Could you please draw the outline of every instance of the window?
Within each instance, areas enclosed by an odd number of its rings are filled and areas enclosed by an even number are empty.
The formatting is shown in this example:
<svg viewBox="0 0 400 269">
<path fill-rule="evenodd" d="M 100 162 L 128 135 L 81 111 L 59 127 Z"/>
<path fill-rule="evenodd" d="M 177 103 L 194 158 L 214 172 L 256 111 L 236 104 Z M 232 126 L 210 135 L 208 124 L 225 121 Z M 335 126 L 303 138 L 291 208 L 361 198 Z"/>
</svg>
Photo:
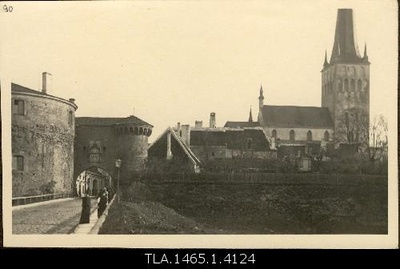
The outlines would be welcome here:
<svg viewBox="0 0 400 269">
<path fill-rule="evenodd" d="M 100 150 L 99 148 L 95 146 L 95 147 L 90 148 L 89 155 L 90 164 L 91 163 L 99 163 L 100 161 Z"/>
<path fill-rule="evenodd" d="M 73 112 L 71 111 L 69 111 L 68 116 L 68 121 L 69 125 L 72 125 L 73 123 Z"/>
<path fill-rule="evenodd" d="M 329 141 L 330 135 L 328 131 L 326 130 L 324 134 L 324 139 L 327 143 Z"/>
<path fill-rule="evenodd" d="M 338 83 L 338 87 L 339 91 L 343 91 L 343 85 L 341 80 L 339 78 Z"/>
<path fill-rule="evenodd" d="M 25 109 L 25 104 L 24 100 L 19 100 L 15 99 L 13 103 L 13 105 L 12 110 L 13 114 L 22 115 L 24 115 Z"/>
<path fill-rule="evenodd" d="M 344 90 L 347 91 L 349 90 L 349 81 L 350 80 L 346 79 L 344 81 Z"/>
<path fill-rule="evenodd" d="M 307 133 L 307 141 L 312 141 L 312 132 L 309 130 Z"/>
<path fill-rule="evenodd" d="M 362 81 L 359 79 L 357 83 L 357 89 L 360 93 L 362 89 Z"/>
<path fill-rule="evenodd" d="M 272 130 L 272 137 L 275 138 L 277 137 L 277 132 L 274 128 L 274 130 Z"/>
<path fill-rule="evenodd" d="M 347 112 L 345 114 L 345 121 L 346 127 L 348 130 L 349 126 L 349 116 Z"/>
<path fill-rule="evenodd" d="M 355 84 L 356 84 L 354 79 L 351 79 L 351 91 L 355 91 Z"/>
<path fill-rule="evenodd" d="M 295 140 L 295 134 L 294 130 L 291 130 L 289 134 L 289 138 L 290 142 L 296 141 Z"/>
<path fill-rule="evenodd" d="M 17 171 L 24 171 L 24 157 L 22 156 L 13 156 L 12 166 L 12 170 Z"/>
<path fill-rule="evenodd" d="M 86 151 L 86 146 L 83 146 L 83 151 Z"/>
<path fill-rule="evenodd" d="M 249 138 L 247 140 L 246 146 L 247 150 L 253 149 L 252 148 L 252 140 L 253 139 Z"/>
</svg>

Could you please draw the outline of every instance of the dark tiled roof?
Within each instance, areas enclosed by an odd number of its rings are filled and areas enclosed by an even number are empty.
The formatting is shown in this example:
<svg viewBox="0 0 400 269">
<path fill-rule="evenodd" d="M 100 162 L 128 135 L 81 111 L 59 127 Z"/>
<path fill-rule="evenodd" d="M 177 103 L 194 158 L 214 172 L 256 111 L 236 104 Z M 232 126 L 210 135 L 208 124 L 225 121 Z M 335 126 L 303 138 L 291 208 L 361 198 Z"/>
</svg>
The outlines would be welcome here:
<svg viewBox="0 0 400 269">
<path fill-rule="evenodd" d="M 24 93 L 28 93 L 40 95 L 44 96 L 53 97 L 57 98 L 62 99 L 62 98 L 45 93 L 44 93 L 41 91 L 34 90 L 20 85 L 19 84 L 11 83 L 11 88 L 12 92 L 16 92 L 17 93 L 19 92 Z"/>
<path fill-rule="evenodd" d="M 76 125 L 90 125 L 105 126 L 109 126 L 117 124 L 124 124 L 143 125 L 147 125 L 153 127 L 152 125 L 134 116 L 130 116 L 126 118 L 110 118 L 90 117 L 76 117 L 75 122 L 76 120 Z"/>
<path fill-rule="evenodd" d="M 249 128 L 256 127 L 260 126 L 259 122 L 249 122 L 231 121 L 227 121 L 224 126 L 224 127 L 235 128 Z"/>
<path fill-rule="evenodd" d="M 213 131 L 205 130 L 201 131 L 197 130 L 191 130 L 190 137 L 190 142 L 191 146 L 225 146 L 229 149 L 245 149 L 248 139 L 251 139 L 252 143 L 252 149 L 258 151 L 264 151 L 269 149 L 269 144 L 267 139 L 262 129 L 244 129 L 232 130 L 226 129 L 223 131 Z"/>
<path fill-rule="evenodd" d="M 225 131 L 207 130 L 208 129 L 200 130 L 192 129 L 190 132 L 190 145 L 193 146 L 225 146 L 227 142 L 226 140 Z"/>
<path fill-rule="evenodd" d="M 333 124 L 328 108 L 318 107 L 285 106 L 274 106 L 264 105 L 262 109 L 262 114 L 263 120 L 266 125 L 271 127 L 292 128 L 299 128 L 303 127 L 308 128 L 312 127 L 317 128 L 333 128 Z"/>
</svg>

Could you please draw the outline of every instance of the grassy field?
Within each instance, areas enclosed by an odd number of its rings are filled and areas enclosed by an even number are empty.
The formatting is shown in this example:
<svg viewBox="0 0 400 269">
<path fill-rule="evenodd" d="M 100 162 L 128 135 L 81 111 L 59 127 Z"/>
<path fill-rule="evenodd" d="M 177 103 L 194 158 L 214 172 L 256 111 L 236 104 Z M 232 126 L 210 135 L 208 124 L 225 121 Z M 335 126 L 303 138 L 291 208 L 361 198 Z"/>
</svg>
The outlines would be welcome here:
<svg viewBox="0 0 400 269">
<path fill-rule="evenodd" d="M 120 215 L 112 218 L 108 218 L 104 226 L 103 233 L 113 233 L 113 227 L 121 226 L 123 221 L 126 229 L 117 233 L 172 233 L 271 234 L 383 234 L 387 233 L 387 179 L 382 177 L 373 177 L 330 181 L 323 179 L 319 181 L 311 180 L 303 175 L 286 176 L 281 180 L 275 176 L 273 182 L 263 181 L 248 182 L 236 181 L 231 184 L 225 181 L 220 183 L 218 181 L 208 182 L 192 180 L 184 181 L 158 182 L 154 180 L 143 182 L 135 182 L 124 190 L 122 210 L 111 210 L 111 214 Z M 114 222 L 110 230 L 106 230 L 108 222 Z M 124 220 L 118 224 L 119 218 Z"/>
</svg>

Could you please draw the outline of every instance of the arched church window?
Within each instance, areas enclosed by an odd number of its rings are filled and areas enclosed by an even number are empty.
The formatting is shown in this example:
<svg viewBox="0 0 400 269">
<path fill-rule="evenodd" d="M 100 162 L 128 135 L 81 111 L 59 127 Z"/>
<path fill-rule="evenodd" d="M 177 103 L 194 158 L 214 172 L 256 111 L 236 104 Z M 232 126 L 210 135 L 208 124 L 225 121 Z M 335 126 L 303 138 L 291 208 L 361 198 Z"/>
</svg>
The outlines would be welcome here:
<svg viewBox="0 0 400 269">
<path fill-rule="evenodd" d="M 307 141 L 312 141 L 312 132 L 309 130 L 307 133 Z"/>
<path fill-rule="evenodd" d="M 100 149 L 96 146 L 94 146 L 90 148 L 89 153 L 89 160 L 91 164 L 95 164 L 100 162 Z"/>
<path fill-rule="evenodd" d="M 141 126 L 139 129 L 139 135 L 142 135 L 143 133 L 143 128 Z"/>
<path fill-rule="evenodd" d="M 365 69 L 366 68 L 362 67 L 360 69 L 360 75 L 361 77 L 365 77 Z"/>
<path fill-rule="evenodd" d="M 135 127 L 134 130 L 134 134 L 137 135 L 139 134 L 139 130 L 138 127 Z"/>
<path fill-rule="evenodd" d="M 348 79 L 345 79 L 344 82 L 344 90 L 347 91 L 349 90 L 349 83 Z"/>
<path fill-rule="evenodd" d="M 362 81 L 359 79 L 357 83 L 357 89 L 360 93 L 362 89 Z"/>
<path fill-rule="evenodd" d="M 351 79 L 351 91 L 355 91 L 355 80 L 353 79 Z"/>
<path fill-rule="evenodd" d="M 338 89 L 339 91 L 343 91 L 343 84 L 341 79 L 338 79 Z"/>
<path fill-rule="evenodd" d="M 132 127 L 130 127 L 129 130 L 129 132 L 133 134 L 133 132 L 134 132 Z"/>
<path fill-rule="evenodd" d="M 330 137 L 329 138 L 330 135 L 328 131 L 326 130 L 324 134 L 324 141 L 328 142 Z"/>
<path fill-rule="evenodd" d="M 294 130 L 291 130 L 289 134 L 289 138 L 290 142 L 296 141 L 295 140 L 295 134 Z"/>
<path fill-rule="evenodd" d="M 277 132 L 274 128 L 272 131 L 272 137 L 275 138 L 277 137 Z"/>
</svg>

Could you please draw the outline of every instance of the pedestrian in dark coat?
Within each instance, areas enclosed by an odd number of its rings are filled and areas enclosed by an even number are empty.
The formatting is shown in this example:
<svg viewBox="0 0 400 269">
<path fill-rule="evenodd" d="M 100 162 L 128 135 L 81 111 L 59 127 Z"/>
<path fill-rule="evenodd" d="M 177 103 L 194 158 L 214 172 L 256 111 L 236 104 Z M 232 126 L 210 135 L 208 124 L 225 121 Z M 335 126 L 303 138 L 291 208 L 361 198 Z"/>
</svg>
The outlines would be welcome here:
<svg viewBox="0 0 400 269">
<path fill-rule="evenodd" d="M 99 219 L 100 217 L 104 212 L 108 204 L 108 195 L 107 188 L 104 188 L 100 193 L 98 197 L 98 215 Z"/>
</svg>

